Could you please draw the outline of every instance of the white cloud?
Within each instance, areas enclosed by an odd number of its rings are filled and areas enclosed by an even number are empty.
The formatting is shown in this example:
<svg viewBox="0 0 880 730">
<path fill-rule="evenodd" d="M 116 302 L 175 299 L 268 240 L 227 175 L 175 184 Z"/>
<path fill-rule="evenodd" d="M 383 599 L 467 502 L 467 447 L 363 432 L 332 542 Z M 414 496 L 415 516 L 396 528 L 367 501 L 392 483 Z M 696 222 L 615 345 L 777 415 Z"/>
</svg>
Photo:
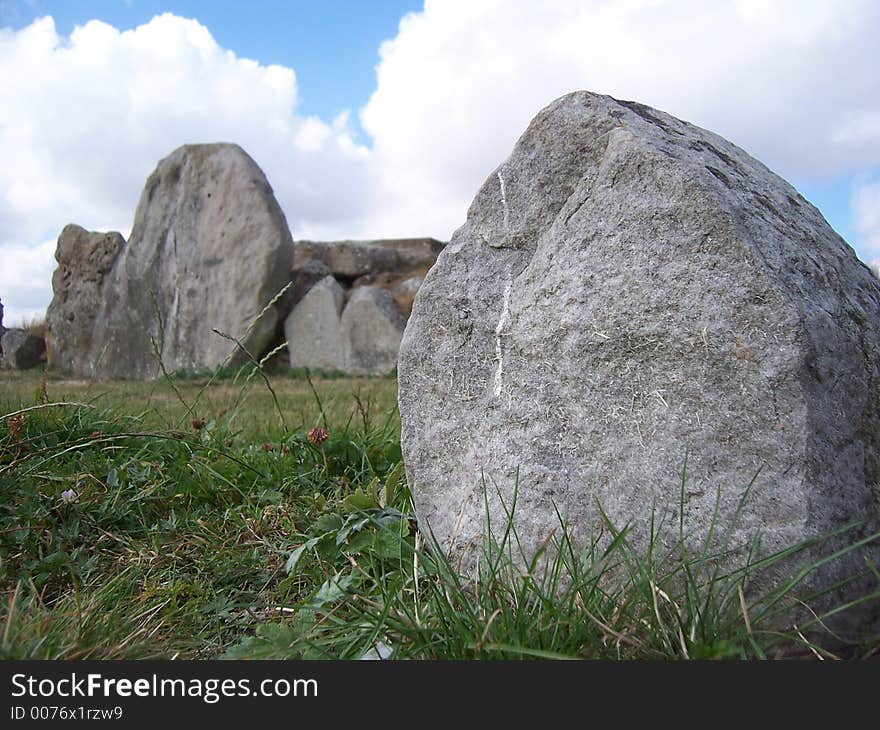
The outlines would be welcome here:
<svg viewBox="0 0 880 730">
<path fill-rule="evenodd" d="M 575 89 L 586 89 L 652 105 L 728 137 L 787 178 L 805 179 L 853 173 L 880 164 L 880 74 L 876 74 L 880 5 L 874 0 L 751 0 L 708 2 L 701 0 L 546 0 L 540 3 L 503 0 L 427 0 L 424 12 L 406 17 L 396 38 L 382 46 L 377 89 L 362 113 L 363 126 L 375 139 L 376 168 L 382 175 L 385 194 L 397 202 L 378 213 L 373 227 L 401 234 L 412 220 L 421 218 L 433 233 L 443 234 L 462 221 L 462 213 L 479 185 L 505 156 L 537 111 L 558 96 Z"/>
<path fill-rule="evenodd" d="M 17 326 L 41 317 L 45 314 L 45 309 L 52 296 L 51 279 L 56 264 L 54 259 L 55 241 L 51 239 L 36 246 L 17 244 L 0 245 L 0 299 L 3 305 L 3 324 L 7 327 Z"/>
</svg>

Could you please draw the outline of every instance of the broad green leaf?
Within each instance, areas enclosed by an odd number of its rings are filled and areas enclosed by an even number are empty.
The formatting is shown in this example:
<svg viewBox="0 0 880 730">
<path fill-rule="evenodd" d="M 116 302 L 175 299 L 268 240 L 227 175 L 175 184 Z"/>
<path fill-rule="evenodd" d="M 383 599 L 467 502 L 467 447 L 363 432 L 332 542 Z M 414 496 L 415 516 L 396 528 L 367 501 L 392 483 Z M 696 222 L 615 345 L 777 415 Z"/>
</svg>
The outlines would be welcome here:
<svg viewBox="0 0 880 730">
<path fill-rule="evenodd" d="M 320 541 L 321 537 L 316 537 L 310 539 L 292 551 L 285 565 L 285 570 L 287 574 L 290 574 L 295 568 L 304 552 L 311 549 Z"/>
<path fill-rule="evenodd" d="M 315 594 L 310 604 L 311 608 L 320 608 L 327 604 L 337 600 L 345 595 L 353 579 L 352 575 L 342 575 L 338 572 L 336 575 L 324 582 Z"/>
<path fill-rule="evenodd" d="M 402 462 L 398 462 L 386 477 L 385 484 L 381 501 L 383 508 L 392 503 L 396 495 L 405 476 L 404 466 Z"/>
<path fill-rule="evenodd" d="M 343 518 L 336 514 L 323 514 L 316 520 L 315 525 L 317 531 L 323 533 L 335 532 L 343 526 Z"/>
<path fill-rule="evenodd" d="M 356 555 L 372 548 L 374 535 L 369 531 L 360 531 L 346 546 L 346 552 Z"/>
<path fill-rule="evenodd" d="M 398 560 L 402 558 L 405 544 L 397 533 L 387 530 L 379 530 L 375 536 L 374 545 L 375 554 L 384 559 L 389 559 Z"/>
<path fill-rule="evenodd" d="M 359 488 L 350 494 L 343 500 L 345 507 L 351 511 L 358 512 L 378 508 L 379 506 L 375 498 L 365 493 L 363 489 Z"/>
<path fill-rule="evenodd" d="M 362 517 L 358 515 L 351 515 L 345 522 L 338 532 L 336 539 L 336 545 L 340 546 L 344 544 L 348 541 L 350 535 L 360 532 L 370 521 L 370 517 Z"/>
</svg>

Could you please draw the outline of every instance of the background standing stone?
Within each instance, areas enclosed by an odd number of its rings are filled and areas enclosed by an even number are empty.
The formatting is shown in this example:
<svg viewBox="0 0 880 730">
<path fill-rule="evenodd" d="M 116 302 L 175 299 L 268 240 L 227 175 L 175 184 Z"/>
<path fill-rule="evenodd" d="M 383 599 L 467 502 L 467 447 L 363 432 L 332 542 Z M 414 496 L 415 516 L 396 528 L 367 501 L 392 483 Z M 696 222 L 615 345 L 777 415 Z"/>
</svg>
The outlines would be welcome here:
<svg viewBox="0 0 880 730">
<path fill-rule="evenodd" d="M 216 329 L 237 339 L 256 356 L 265 351 L 275 334 L 279 316 L 273 307 L 258 319 L 264 308 L 289 281 L 293 246 L 285 218 L 261 169 L 239 146 L 228 144 L 182 146 L 160 162 L 148 180 L 139 202 L 131 235 L 108 277 L 105 294 L 96 317 L 91 363 L 97 377 L 154 378 L 158 368 L 151 339 L 157 343 L 164 366 L 169 371 L 196 371 L 247 360 L 234 344 L 212 332 Z"/>
<path fill-rule="evenodd" d="M 284 324 L 290 366 L 360 375 L 388 375 L 396 366 L 400 339 L 415 296 L 426 272 L 430 269 L 445 244 L 432 238 L 360 241 L 295 241 L 295 259 L 291 274 L 293 286 L 285 296 L 281 309 L 289 313 Z"/>
<path fill-rule="evenodd" d="M 343 290 L 333 277 L 328 275 L 315 284 L 299 302 L 285 321 L 284 329 L 290 355 L 290 367 L 295 368 L 306 368 L 330 371 L 343 369 L 346 362 L 346 346 L 340 320 L 344 297 Z"/>
<path fill-rule="evenodd" d="M 383 375 L 389 373 L 396 366 L 400 343 L 406 322 L 399 310 L 392 295 L 384 289 L 371 286 L 363 286 L 353 290 L 341 318 L 341 326 L 348 348 L 346 370 L 351 373 L 365 375 Z"/>
<path fill-rule="evenodd" d="M 5 329 L 0 340 L 0 366 L 6 369 L 15 369 L 22 370 L 34 368 L 46 362 L 46 345 L 44 337 L 21 328 Z"/>
<path fill-rule="evenodd" d="M 115 261 L 125 245 L 123 237 L 117 232 L 89 232 L 74 224 L 68 224 L 62 231 L 58 239 L 55 255 L 58 265 L 53 275 L 53 299 L 47 311 L 47 322 L 50 333 L 50 363 L 60 370 L 88 376 L 92 375 L 92 350 L 95 334 L 95 321 L 105 293 L 105 280 Z"/>
</svg>

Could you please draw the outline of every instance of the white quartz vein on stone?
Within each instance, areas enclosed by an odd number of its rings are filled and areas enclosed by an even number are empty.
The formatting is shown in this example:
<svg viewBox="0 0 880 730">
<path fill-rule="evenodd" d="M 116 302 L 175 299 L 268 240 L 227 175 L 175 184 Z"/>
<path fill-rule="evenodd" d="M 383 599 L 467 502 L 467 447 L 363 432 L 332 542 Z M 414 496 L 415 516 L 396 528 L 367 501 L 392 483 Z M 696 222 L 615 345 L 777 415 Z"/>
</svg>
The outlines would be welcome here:
<svg viewBox="0 0 880 730">
<path fill-rule="evenodd" d="M 509 317 L 509 301 L 513 283 L 511 278 L 506 285 L 504 294 L 501 314 L 495 330 L 495 345 L 497 366 L 494 378 L 494 393 L 495 397 L 499 397 L 501 393 L 503 384 L 503 357 L 502 334 L 505 326 Z"/>
<path fill-rule="evenodd" d="M 505 183 L 500 168 L 497 172 L 497 176 L 500 184 L 501 199 L 503 210 L 503 215 L 505 232 L 509 232 L 509 213 L 507 203 L 505 187 Z"/>
</svg>

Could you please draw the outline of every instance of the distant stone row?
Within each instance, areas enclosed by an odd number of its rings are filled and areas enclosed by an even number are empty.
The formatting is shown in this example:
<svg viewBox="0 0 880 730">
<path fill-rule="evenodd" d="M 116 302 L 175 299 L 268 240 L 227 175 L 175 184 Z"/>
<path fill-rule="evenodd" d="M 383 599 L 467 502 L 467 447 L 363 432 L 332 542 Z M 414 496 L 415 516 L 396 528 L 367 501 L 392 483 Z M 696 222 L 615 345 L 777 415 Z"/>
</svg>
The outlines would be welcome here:
<svg viewBox="0 0 880 730">
<path fill-rule="evenodd" d="M 403 330 L 419 285 L 444 245 L 431 238 L 370 241 L 293 242 L 284 216 L 262 171 L 239 146 L 228 144 L 182 146 L 160 162 L 145 184 L 128 242 L 118 233 L 89 232 L 73 224 L 66 226 L 58 239 L 52 301 L 47 313 L 49 363 L 60 370 L 85 377 L 147 379 L 165 371 L 200 372 L 226 364 L 235 365 L 273 355 L 274 363 L 361 375 L 381 375 L 393 371 Z"/>
</svg>

